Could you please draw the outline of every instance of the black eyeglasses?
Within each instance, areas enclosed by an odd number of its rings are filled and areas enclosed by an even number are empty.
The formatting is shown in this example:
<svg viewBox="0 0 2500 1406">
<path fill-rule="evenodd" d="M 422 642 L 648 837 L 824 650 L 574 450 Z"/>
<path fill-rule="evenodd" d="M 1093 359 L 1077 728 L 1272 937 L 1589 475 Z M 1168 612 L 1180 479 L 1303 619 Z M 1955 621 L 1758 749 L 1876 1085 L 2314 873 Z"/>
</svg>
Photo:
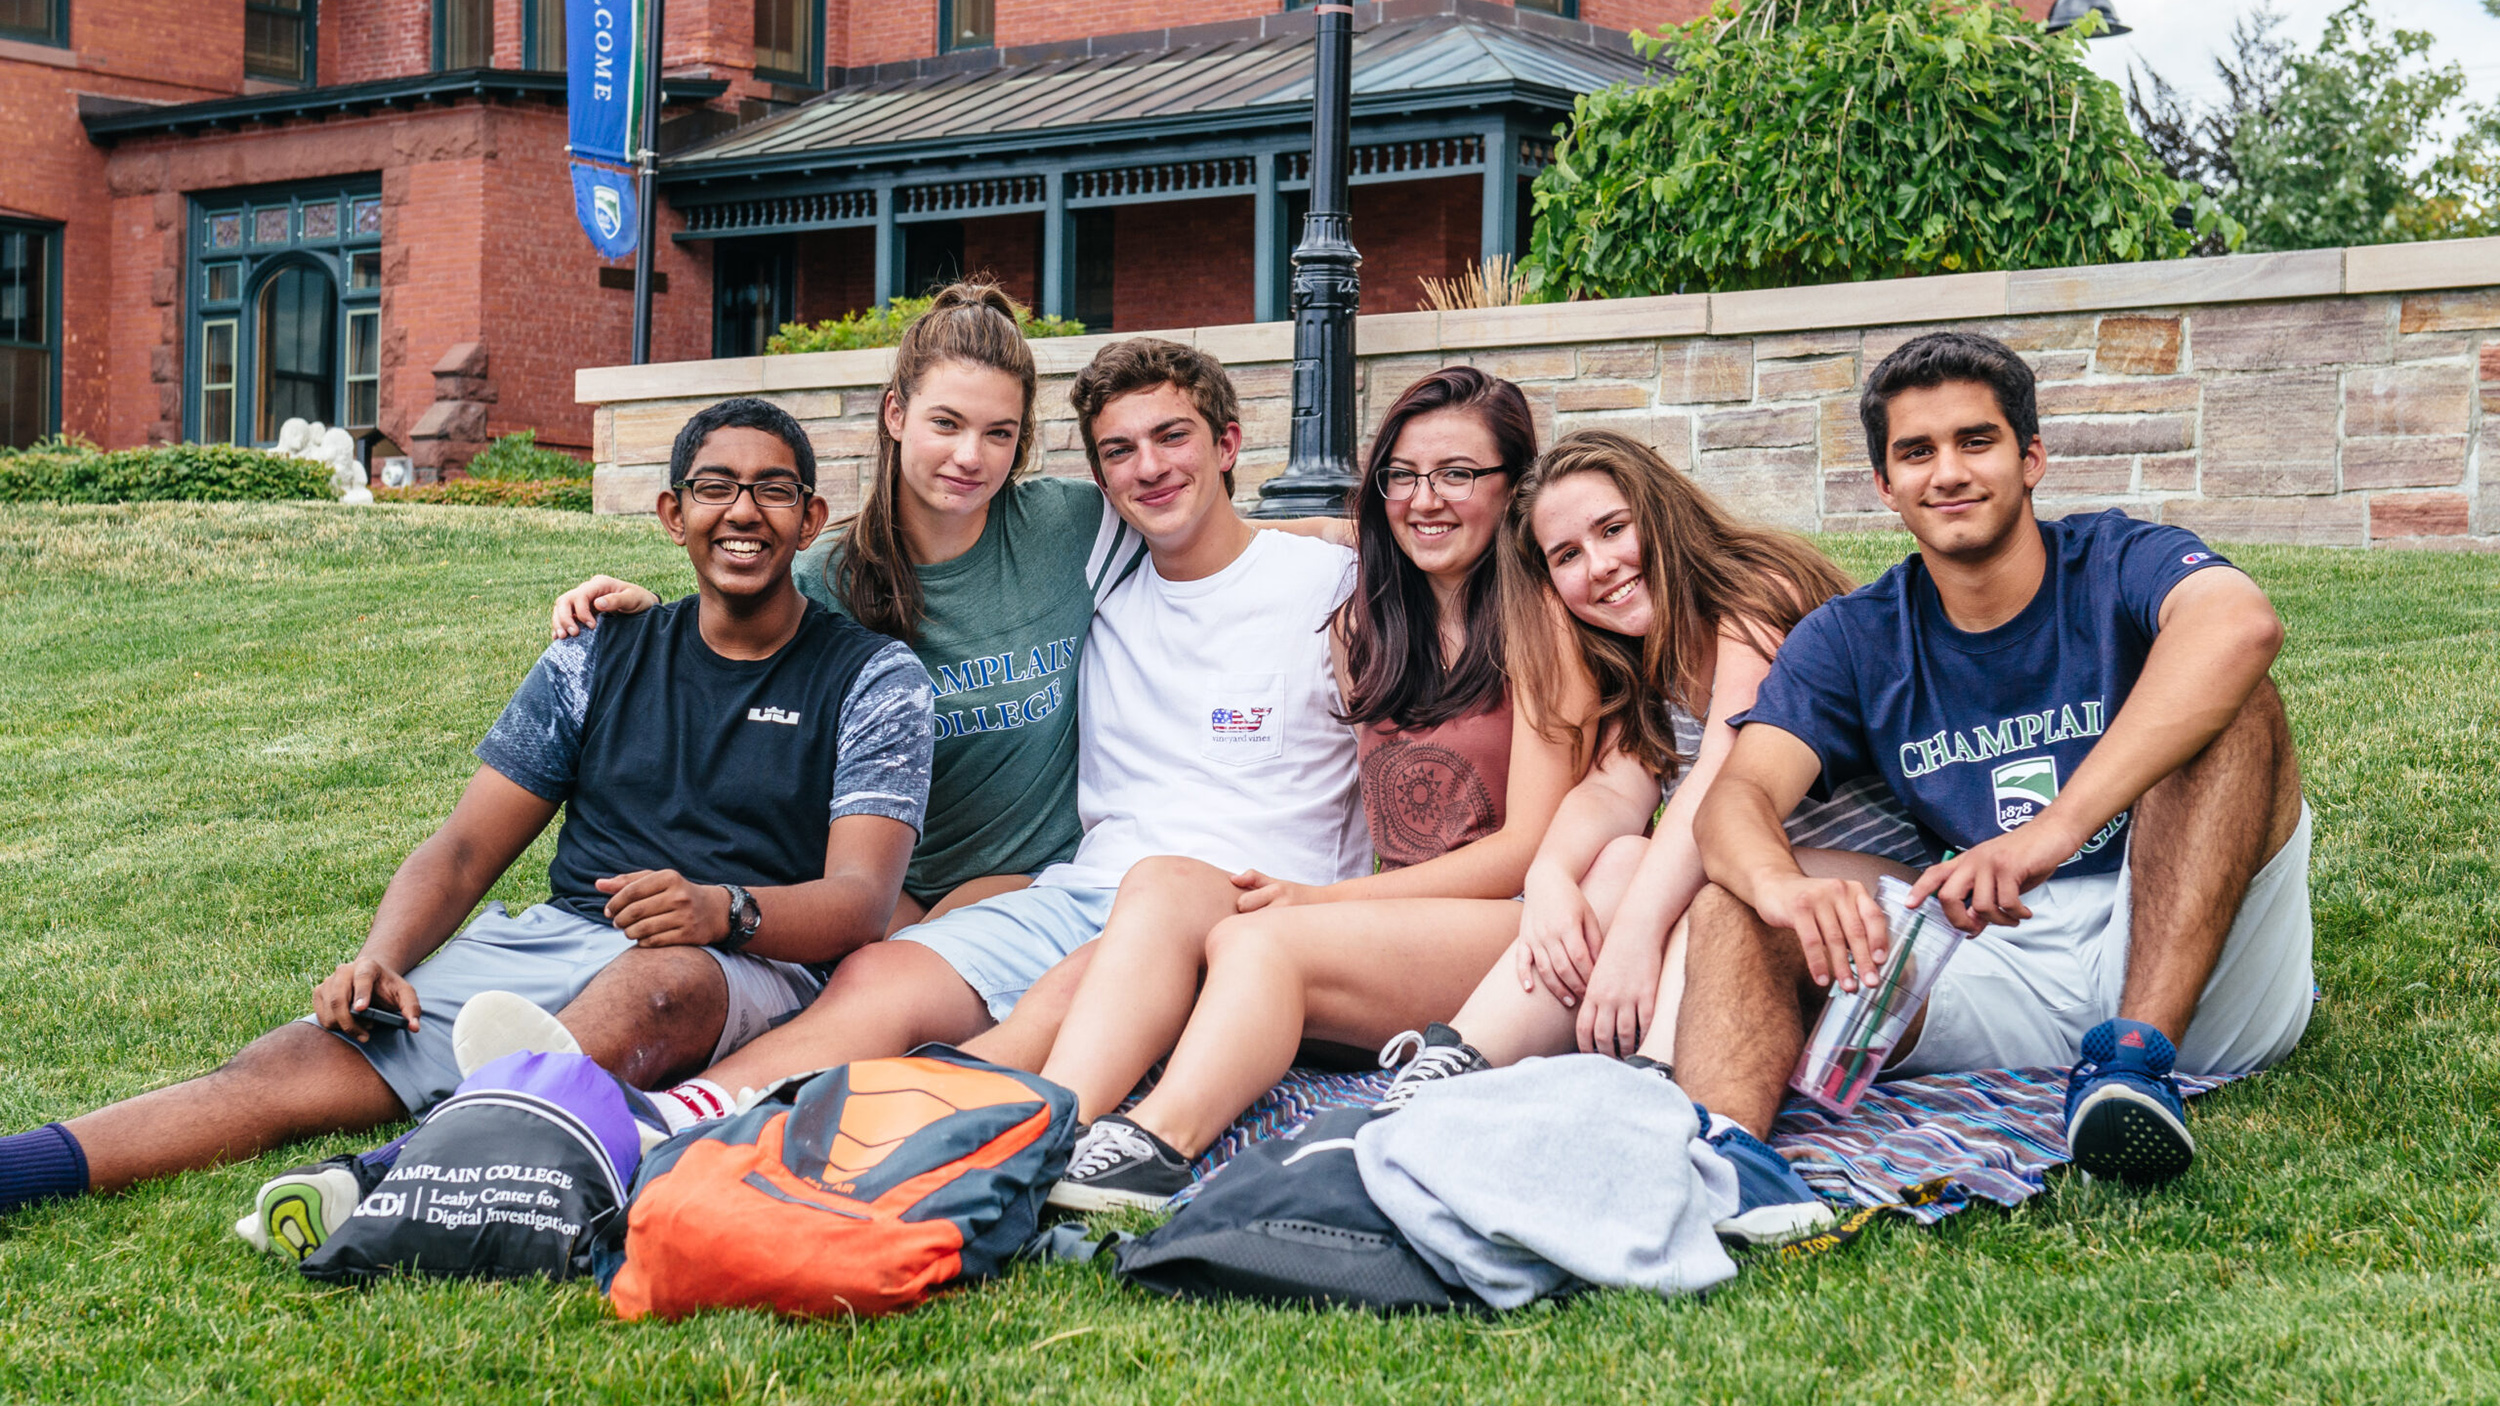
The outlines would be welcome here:
<svg viewBox="0 0 2500 1406">
<path fill-rule="evenodd" d="M 749 483 L 721 477 L 698 477 L 684 480 L 679 485 L 680 491 L 695 502 L 706 506 L 725 507 L 734 503 L 742 492 L 749 494 L 760 509 L 786 509 L 799 506 L 811 491 L 797 481 L 778 479 Z"/>
<path fill-rule="evenodd" d="M 1394 468 L 1381 470 L 1376 478 L 1385 499 L 1403 502 L 1413 497 L 1421 480 L 1430 478 L 1437 498 L 1448 502 L 1463 501 L 1469 497 L 1477 480 L 1487 475 L 1505 472 L 1500 469 L 1484 469 L 1449 467 L 1425 472 Z"/>
</svg>

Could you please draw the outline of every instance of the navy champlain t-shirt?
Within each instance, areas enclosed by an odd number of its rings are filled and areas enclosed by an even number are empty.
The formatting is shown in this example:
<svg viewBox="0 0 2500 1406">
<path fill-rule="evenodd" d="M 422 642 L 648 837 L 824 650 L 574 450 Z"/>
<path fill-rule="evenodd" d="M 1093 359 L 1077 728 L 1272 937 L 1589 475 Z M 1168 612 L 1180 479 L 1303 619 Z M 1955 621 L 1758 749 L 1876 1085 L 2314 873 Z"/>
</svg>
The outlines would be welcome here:
<svg viewBox="0 0 2500 1406">
<path fill-rule="evenodd" d="M 552 903 L 601 922 L 608 899 L 594 882 L 624 872 L 672 867 L 695 882 L 784 887 L 823 878 L 830 823 L 847 814 L 877 814 L 921 827 L 931 758 L 931 692 L 926 672 L 908 648 L 809 602 L 795 636 L 767 659 L 735 661 L 715 653 L 700 636 L 698 598 L 691 596 L 640 614 L 602 616 L 596 629 L 551 644 L 475 751 L 482 761 L 533 794 L 568 806 L 548 876 Z"/>
<path fill-rule="evenodd" d="M 2176 583 L 2200 569 L 2229 564 L 2186 530 L 2135 521 L 2114 510 L 2039 523 L 2048 561 L 2039 591 L 2015 618 L 1991 630 L 1970 633 L 1951 625 L 1920 556 L 1912 555 L 1866 588 L 1824 603 L 1784 639 L 1752 708 L 1731 722 L 1775 726 L 1811 746 L 1821 760 L 1818 797 L 1867 774 L 1880 774 L 1920 827 L 1934 860 L 2012 830 L 2043 810 L 2095 745 L 2130 693 L 2154 639 L 2161 604 Z M 2059 868 L 2056 878 L 2111 872 L 2121 867 L 2128 814 L 2122 812 Z"/>
</svg>

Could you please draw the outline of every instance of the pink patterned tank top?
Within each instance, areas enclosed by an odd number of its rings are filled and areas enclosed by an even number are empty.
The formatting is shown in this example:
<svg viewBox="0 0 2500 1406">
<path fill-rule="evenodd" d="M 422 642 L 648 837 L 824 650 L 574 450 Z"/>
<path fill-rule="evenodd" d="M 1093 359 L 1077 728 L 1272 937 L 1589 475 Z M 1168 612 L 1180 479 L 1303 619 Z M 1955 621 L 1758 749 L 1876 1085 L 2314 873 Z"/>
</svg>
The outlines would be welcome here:
<svg viewBox="0 0 2500 1406">
<path fill-rule="evenodd" d="M 1373 846 L 1384 868 L 1399 868 L 1427 861 L 1497 831 L 1504 821 L 1513 711 L 1507 695 L 1496 708 L 1410 732 L 1385 722 L 1360 728 L 1357 735 L 1362 790 Z"/>
</svg>

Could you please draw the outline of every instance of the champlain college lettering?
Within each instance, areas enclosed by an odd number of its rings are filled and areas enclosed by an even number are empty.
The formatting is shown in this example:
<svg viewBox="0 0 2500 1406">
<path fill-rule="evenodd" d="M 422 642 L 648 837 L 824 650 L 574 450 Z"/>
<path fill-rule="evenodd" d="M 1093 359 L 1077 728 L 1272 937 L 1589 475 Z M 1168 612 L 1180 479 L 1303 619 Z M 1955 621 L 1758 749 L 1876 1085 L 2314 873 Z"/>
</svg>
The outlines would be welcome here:
<svg viewBox="0 0 2500 1406">
<path fill-rule="evenodd" d="M 941 700 L 934 721 L 934 739 L 941 741 L 957 736 L 1019 728 L 1042 720 L 1064 704 L 1064 681 L 1051 676 L 1063 671 L 1076 659 L 1078 639 L 1073 636 L 1038 644 L 1023 652 L 1011 651 L 939 666 L 932 673 L 937 699 L 1003 684 L 1040 684 L 1023 698 L 950 710 Z"/>
<path fill-rule="evenodd" d="M 2001 719 L 1995 725 L 1964 730 L 1943 730 L 1927 738 L 1902 744 L 1899 756 L 1903 777 L 1916 778 L 1955 764 L 1982 761 L 2022 751 L 2043 743 L 2053 744 L 2079 737 L 2096 737 L 2103 732 L 2104 704 L 2098 700 Z"/>
</svg>

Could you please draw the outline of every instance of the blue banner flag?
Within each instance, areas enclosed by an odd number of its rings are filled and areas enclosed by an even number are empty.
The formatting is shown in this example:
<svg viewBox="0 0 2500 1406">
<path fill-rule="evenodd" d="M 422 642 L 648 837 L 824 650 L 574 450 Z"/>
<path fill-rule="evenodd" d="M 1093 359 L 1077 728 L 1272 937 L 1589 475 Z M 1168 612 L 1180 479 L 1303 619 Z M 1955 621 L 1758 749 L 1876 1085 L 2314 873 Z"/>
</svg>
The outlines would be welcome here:
<svg viewBox="0 0 2500 1406">
<path fill-rule="evenodd" d="M 639 229 L 632 166 L 651 84 L 645 69 L 650 0 L 566 0 L 569 144 L 577 218 L 600 255 L 614 260 L 635 252 Z"/>
</svg>

